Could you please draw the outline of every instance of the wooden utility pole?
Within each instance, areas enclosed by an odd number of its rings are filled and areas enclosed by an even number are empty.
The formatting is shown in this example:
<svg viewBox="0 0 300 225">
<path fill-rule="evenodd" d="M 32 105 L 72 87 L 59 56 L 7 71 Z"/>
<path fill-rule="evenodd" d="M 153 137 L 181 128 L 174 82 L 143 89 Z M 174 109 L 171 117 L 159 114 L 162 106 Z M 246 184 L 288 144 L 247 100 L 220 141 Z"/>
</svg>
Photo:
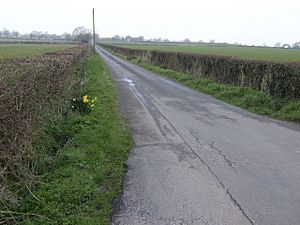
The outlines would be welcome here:
<svg viewBox="0 0 300 225">
<path fill-rule="evenodd" d="M 95 48 L 96 48 L 95 44 L 96 45 L 95 41 L 96 43 L 95 36 L 95 25 L 94 12 L 94 7 L 93 10 L 93 48 L 95 53 Z"/>
</svg>

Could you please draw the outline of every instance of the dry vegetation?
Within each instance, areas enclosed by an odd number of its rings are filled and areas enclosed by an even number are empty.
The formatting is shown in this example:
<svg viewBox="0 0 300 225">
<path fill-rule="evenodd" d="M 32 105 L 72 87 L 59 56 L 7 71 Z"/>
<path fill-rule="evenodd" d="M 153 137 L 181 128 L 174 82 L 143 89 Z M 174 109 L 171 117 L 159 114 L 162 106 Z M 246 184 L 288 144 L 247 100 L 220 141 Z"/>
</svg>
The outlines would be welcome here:
<svg viewBox="0 0 300 225">
<path fill-rule="evenodd" d="M 132 139 L 129 130 L 123 122 L 117 107 L 117 99 L 112 80 L 103 62 L 98 55 L 94 54 L 89 57 L 85 57 L 88 53 L 87 48 L 81 47 L 32 59 L 14 60 L 7 60 L 1 64 L 9 76 L 1 80 L 1 94 L 5 97 L 0 108 L 6 111 L 0 117 L 2 123 L 0 129 L 5 128 L 1 134 L 0 151 L 1 174 L 0 224 L 44 225 L 79 224 L 100 225 L 109 224 L 113 201 L 121 191 L 125 169 L 123 164 L 127 158 L 127 154 L 132 145 Z M 74 99 L 84 103 L 87 97 L 97 99 L 91 110 L 74 110 Z"/>
<path fill-rule="evenodd" d="M 89 50 L 87 46 L 82 45 L 59 52 L 45 54 L 41 56 L 33 58 L 12 58 L 0 60 L 0 95 L 1 99 L 0 110 L 0 196 L 1 201 L 0 205 L 4 206 L 8 204 L 16 203 L 19 201 L 16 189 L 12 192 L 12 188 L 16 182 L 23 182 L 26 187 L 30 184 L 29 180 L 32 180 L 32 166 L 31 162 L 34 157 L 33 144 L 38 138 L 41 133 L 41 125 L 49 113 L 54 101 L 60 101 L 60 98 L 65 95 L 68 88 L 67 84 L 70 77 L 74 72 L 76 66 L 80 60 L 89 54 Z"/>
</svg>

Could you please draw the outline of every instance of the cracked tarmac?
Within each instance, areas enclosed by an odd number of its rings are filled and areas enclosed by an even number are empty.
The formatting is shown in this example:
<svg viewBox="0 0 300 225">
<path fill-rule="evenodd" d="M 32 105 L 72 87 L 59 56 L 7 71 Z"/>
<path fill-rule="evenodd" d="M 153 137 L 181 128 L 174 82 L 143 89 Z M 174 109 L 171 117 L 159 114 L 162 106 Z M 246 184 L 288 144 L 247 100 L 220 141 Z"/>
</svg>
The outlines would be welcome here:
<svg viewBox="0 0 300 225">
<path fill-rule="evenodd" d="M 140 225 L 144 224 L 155 225 L 203 225 L 245 225 L 249 224 L 270 225 L 300 225 L 300 129 L 298 125 L 271 119 L 255 115 L 164 78 L 112 55 L 99 47 L 97 50 L 112 74 L 119 98 L 120 109 L 132 130 L 135 146 L 129 156 L 127 163 L 128 170 L 124 182 L 124 191 L 117 203 L 112 219 L 112 225 Z"/>
</svg>

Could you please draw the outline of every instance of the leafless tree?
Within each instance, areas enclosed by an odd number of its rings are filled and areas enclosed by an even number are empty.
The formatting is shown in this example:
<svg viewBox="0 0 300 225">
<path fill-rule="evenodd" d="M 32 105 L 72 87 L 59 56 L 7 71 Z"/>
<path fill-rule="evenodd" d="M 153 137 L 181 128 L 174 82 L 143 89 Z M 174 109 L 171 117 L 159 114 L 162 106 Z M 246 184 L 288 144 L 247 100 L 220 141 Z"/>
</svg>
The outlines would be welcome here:
<svg viewBox="0 0 300 225">
<path fill-rule="evenodd" d="M 8 38 L 10 35 L 10 33 L 8 29 L 4 28 L 3 29 L 2 34 L 3 32 L 3 37 Z"/>
<path fill-rule="evenodd" d="M 74 35 L 72 35 L 74 39 L 80 41 L 84 43 L 86 43 L 90 41 L 92 37 L 92 35 L 89 29 L 86 28 L 82 26 L 80 27 L 78 27 L 74 29 L 73 34 Z"/>
<path fill-rule="evenodd" d="M 291 48 L 290 44 L 289 44 L 285 43 L 287 44 L 282 45 L 282 48 Z"/>
<path fill-rule="evenodd" d="M 127 42 L 131 42 L 132 41 L 132 37 L 129 35 L 128 34 L 125 38 L 125 39 Z"/>
<path fill-rule="evenodd" d="M 187 38 L 182 41 L 185 43 L 190 43 L 191 42 L 190 39 Z"/>
<path fill-rule="evenodd" d="M 41 31 L 32 31 L 29 35 L 30 38 L 35 39 L 42 39 L 43 37 L 43 32 Z"/>
<path fill-rule="evenodd" d="M 62 38 L 67 40 L 71 40 L 72 39 L 72 35 L 66 32 L 62 34 L 61 37 Z"/>
<path fill-rule="evenodd" d="M 274 47 L 279 48 L 281 47 L 281 43 L 279 42 L 277 42 L 274 46 Z"/>
<path fill-rule="evenodd" d="M 299 49 L 300 47 L 300 41 L 295 43 L 292 45 L 292 48 L 296 48 Z"/>
<path fill-rule="evenodd" d="M 21 34 L 17 31 L 12 31 L 11 34 L 12 32 L 12 37 L 17 38 L 19 38 L 17 37 Z"/>
</svg>

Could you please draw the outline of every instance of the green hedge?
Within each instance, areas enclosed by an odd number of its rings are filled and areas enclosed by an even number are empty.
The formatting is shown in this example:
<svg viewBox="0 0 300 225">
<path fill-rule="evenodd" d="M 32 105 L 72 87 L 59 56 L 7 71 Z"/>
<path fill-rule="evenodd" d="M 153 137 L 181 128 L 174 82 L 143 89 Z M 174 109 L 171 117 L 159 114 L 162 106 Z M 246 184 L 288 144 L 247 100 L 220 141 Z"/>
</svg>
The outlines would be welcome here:
<svg viewBox="0 0 300 225">
<path fill-rule="evenodd" d="M 180 72 L 190 74 L 195 77 L 215 80 L 219 82 L 239 86 L 249 87 L 263 92 L 275 98 L 283 98 L 291 100 L 295 100 L 300 99 L 300 63 L 291 62 L 291 63 L 267 61 L 247 60 L 235 57 L 224 56 L 206 55 L 183 53 L 144 50 L 136 49 L 131 49 L 107 44 L 102 46 L 120 54 L 122 54 L 132 58 L 136 58 L 142 61 L 153 64 L 160 67 L 174 70 Z"/>
</svg>

